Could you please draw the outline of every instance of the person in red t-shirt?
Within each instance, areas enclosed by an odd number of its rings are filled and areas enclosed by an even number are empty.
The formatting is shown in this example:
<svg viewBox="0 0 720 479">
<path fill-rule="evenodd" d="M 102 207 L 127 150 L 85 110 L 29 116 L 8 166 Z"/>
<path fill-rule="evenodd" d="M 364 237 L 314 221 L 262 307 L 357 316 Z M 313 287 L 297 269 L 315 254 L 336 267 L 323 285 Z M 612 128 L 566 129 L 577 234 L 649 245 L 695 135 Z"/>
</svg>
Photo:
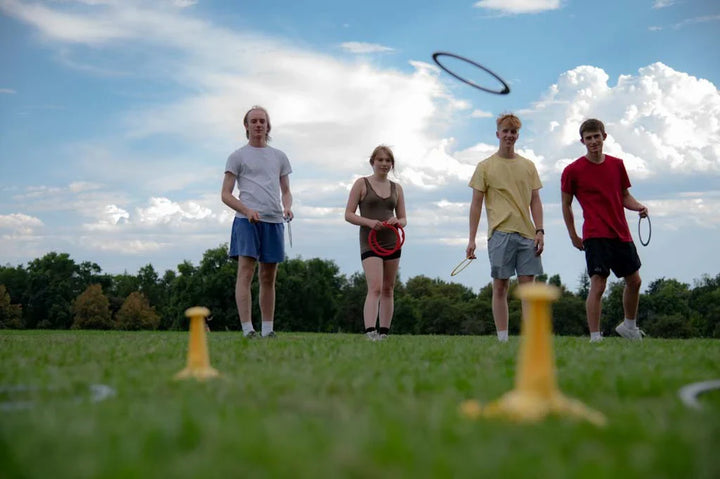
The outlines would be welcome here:
<svg viewBox="0 0 720 479">
<path fill-rule="evenodd" d="M 581 142 L 586 146 L 587 152 L 564 169 L 561 179 L 563 217 L 573 245 L 578 249 L 585 252 L 588 275 L 590 276 L 590 289 L 586 302 L 586 314 L 592 342 L 603 341 L 600 332 L 601 301 L 610 271 L 625 280 L 623 299 L 624 319 L 615 329 L 622 337 L 633 340 L 641 340 L 644 332 L 637 327 L 637 314 L 641 281 L 639 271 L 641 264 L 625 217 L 624 208 L 639 212 L 640 217 L 647 217 L 648 209 L 629 193 L 630 182 L 622 160 L 602 153 L 603 143 L 607 136 L 604 125 L 599 119 L 588 119 L 580 127 Z M 578 236 L 575 228 L 572 203 L 574 196 L 578 199 L 583 211 L 582 237 Z"/>
</svg>

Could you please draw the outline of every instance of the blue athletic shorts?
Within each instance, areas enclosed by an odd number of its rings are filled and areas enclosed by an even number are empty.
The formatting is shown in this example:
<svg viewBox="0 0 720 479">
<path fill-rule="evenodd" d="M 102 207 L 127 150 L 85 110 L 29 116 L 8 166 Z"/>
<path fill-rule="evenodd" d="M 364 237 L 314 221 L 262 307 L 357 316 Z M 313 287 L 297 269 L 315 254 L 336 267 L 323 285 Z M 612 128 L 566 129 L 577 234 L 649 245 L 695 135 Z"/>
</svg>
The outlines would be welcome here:
<svg viewBox="0 0 720 479">
<path fill-rule="evenodd" d="M 230 245 L 228 256 L 236 260 L 240 256 L 251 257 L 262 263 L 280 263 L 285 259 L 284 247 L 284 223 L 270 223 L 264 222 L 250 223 L 248 219 L 235 217 L 232 228 Z"/>
<path fill-rule="evenodd" d="M 516 274 L 520 276 L 536 276 L 542 274 L 543 270 L 540 256 L 536 255 L 534 240 L 526 238 L 517 233 L 508 233 L 495 230 L 488 241 L 488 251 L 491 268 L 491 277 L 495 279 L 507 279 Z"/>
</svg>

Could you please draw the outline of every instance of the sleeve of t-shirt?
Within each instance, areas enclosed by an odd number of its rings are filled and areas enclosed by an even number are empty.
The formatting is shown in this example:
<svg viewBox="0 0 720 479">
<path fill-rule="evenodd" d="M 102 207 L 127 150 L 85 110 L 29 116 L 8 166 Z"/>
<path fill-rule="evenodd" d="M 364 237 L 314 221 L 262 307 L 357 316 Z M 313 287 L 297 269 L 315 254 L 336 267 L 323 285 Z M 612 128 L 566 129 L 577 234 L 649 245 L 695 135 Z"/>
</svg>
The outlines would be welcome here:
<svg viewBox="0 0 720 479">
<path fill-rule="evenodd" d="M 483 162 L 479 162 L 477 166 L 471 179 L 468 185 L 474 189 L 482 192 L 486 192 L 487 186 L 485 180 L 484 167 Z"/>
<path fill-rule="evenodd" d="M 285 153 L 281 153 L 281 170 L 280 177 L 288 175 L 293 172 L 288 158 Z"/>
<path fill-rule="evenodd" d="M 623 161 L 619 159 L 618 165 L 619 163 L 619 170 L 622 189 L 622 190 L 626 190 L 630 188 L 631 184 Z"/>
<path fill-rule="evenodd" d="M 569 194 L 574 194 L 574 183 L 572 179 L 571 167 L 569 165 L 564 168 L 561 177 L 561 192 Z"/>
<path fill-rule="evenodd" d="M 539 189 L 543 186 L 536 168 L 534 164 L 535 163 L 530 162 L 531 170 L 531 189 L 534 190 Z"/>
<path fill-rule="evenodd" d="M 230 173 L 237 177 L 239 176 L 239 166 L 240 164 L 238 156 L 235 152 L 228 157 L 226 162 L 225 171 Z"/>
</svg>

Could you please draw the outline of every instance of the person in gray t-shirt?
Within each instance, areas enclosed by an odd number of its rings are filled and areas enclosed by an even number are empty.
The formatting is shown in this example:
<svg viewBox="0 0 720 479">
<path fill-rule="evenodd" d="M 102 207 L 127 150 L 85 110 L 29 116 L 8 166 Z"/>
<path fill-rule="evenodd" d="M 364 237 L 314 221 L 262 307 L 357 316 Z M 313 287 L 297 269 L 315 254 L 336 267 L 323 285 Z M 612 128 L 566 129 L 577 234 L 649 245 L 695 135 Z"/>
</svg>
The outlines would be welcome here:
<svg viewBox="0 0 720 479">
<path fill-rule="evenodd" d="M 256 263 L 260 263 L 258 274 L 260 288 L 259 301 L 262 318 L 261 332 L 263 337 L 274 336 L 273 326 L 275 303 L 275 282 L 278 263 L 284 260 L 284 221 L 292 220 L 292 195 L 290 190 L 289 175 L 292 171 L 288 158 L 283 152 L 268 145 L 271 124 L 267 110 L 255 105 L 246 114 L 243 121 L 249 143 L 234 152 L 227 159 L 221 194 L 222 201 L 236 212 L 232 229 L 229 256 L 238 260 L 238 269 L 235 293 L 238 312 L 244 335 L 250 338 L 257 337 L 251 319 L 251 285 Z M 239 190 L 239 196 L 235 197 L 232 192 L 236 183 Z"/>
</svg>

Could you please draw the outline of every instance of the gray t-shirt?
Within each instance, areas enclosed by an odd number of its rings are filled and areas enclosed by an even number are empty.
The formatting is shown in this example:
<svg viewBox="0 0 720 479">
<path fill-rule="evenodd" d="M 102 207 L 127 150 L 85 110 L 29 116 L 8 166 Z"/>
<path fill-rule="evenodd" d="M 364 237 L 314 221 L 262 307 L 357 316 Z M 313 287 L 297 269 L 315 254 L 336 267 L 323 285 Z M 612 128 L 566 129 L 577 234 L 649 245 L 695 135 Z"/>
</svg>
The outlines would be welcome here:
<svg viewBox="0 0 720 479">
<path fill-rule="evenodd" d="M 234 175 L 239 192 L 239 199 L 246 206 L 259 212 L 261 221 L 271 223 L 283 223 L 283 213 L 281 201 L 280 177 L 290 174 L 292 170 L 287 156 L 281 151 L 269 146 L 258 148 L 248 144 L 238 149 L 229 156 L 226 163 L 225 171 Z M 236 217 L 247 218 L 242 214 L 236 211 Z"/>
</svg>

